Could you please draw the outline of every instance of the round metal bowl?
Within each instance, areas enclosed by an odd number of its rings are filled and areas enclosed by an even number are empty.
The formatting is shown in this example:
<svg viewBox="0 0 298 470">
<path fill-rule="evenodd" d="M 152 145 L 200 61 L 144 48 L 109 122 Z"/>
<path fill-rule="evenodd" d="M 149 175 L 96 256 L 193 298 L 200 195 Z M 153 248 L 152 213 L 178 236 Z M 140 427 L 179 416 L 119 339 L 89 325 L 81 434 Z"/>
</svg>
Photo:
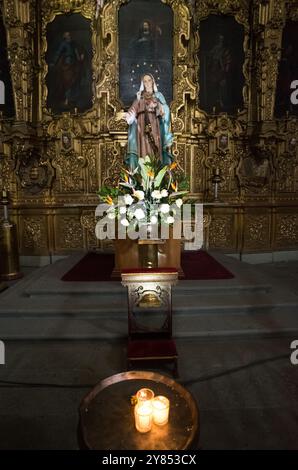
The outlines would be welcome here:
<svg viewBox="0 0 298 470">
<path fill-rule="evenodd" d="M 198 444 L 199 430 L 199 415 L 196 403 L 191 394 L 182 386 L 171 378 L 158 373 L 141 371 L 129 371 L 114 375 L 99 382 L 85 397 L 82 401 L 79 409 L 80 419 L 78 432 L 79 431 L 80 448 L 96 450 L 176 450 L 191 449 Z M 137 391 L 143 387 L 152 389 L 156 395 L 165 395 L 170 401 L 169 423 L 164 426 L 157 426 L 153 424 L 151 432 L 143 434 L 138 432 L 135 427 L 134 416 L 134 408 L 131 403 L 131 396 L 135 395 Z"/>
</svg>

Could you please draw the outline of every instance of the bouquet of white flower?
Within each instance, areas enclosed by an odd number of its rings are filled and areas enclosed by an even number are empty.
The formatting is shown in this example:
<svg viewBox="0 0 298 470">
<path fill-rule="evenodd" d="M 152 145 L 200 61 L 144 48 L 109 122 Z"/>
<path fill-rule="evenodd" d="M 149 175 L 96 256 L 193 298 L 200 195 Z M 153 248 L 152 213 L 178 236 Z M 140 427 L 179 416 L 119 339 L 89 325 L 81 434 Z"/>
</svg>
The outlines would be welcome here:
<svg viewBox="0 0 298 470">
<path fill-rule="evenodd" d="M 143 226 L 165 224 L 172 225 L 175 221 L 175 214 L 180 213 L 180 209 L 183 203 L 183 198 L 188 192 L 188 182 L 179 168 L 176 162 L 166 166 L 163 166 L 153 158 L 148 156 L 139 159 L 138 167 L 133 171 L 124 168 L 120 178 L 117 187 L 103 187 L 99 193 L 98 192 L 101 202 L 97 209 L 97 213 L 109 219 L 117 219 L 123 227 L 130 227 L 136 230 Z"/>
</svg>

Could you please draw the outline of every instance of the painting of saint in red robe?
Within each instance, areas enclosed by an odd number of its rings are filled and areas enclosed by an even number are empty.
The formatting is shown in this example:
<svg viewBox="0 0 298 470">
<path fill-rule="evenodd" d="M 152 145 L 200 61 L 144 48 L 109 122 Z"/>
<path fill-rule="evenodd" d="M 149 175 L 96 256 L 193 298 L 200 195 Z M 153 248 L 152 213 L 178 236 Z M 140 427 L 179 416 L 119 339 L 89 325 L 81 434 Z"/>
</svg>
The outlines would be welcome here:
<svg viewBox="0 0 298 470">
<path fill-rule="evenodd" d="M 71 111 L 77 108 L 78 112 L 83 112 L 92 107 L 92 53 L 91 42 L 90 21 L 79 14 L 73 14 L 71 15 L 59 15 L 53 22 L 49 24 L 47 30 L 48 50 L 46 58 L 48 65 L 47 86 L 48 90 L 47 103 L 47 107 L 59 114 L 64 111 Z"/>
</svg>

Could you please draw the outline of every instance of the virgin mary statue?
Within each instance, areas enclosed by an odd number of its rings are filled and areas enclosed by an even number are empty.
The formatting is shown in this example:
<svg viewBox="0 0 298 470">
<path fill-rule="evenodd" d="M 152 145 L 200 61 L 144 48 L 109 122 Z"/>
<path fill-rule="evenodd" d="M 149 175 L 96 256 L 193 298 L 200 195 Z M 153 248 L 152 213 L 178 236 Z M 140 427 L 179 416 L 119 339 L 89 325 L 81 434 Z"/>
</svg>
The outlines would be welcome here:
<svg viewBox="0 0 298 470">
<path fill-rule="evenodd" d="M 137 94 L 136 98 L 127 112 L 118 113 L 118 119 L 125 119 L 129 126 L 127 155 L 125 162 L 131 169 L 135 169 L 138 164 L 138 157 L 154 156 L 160 159 L 163 165 L 168 165 L 173 161 L 173 157 L 170 152 L 170 148 L 172 144 L 173 138 L 170 128 L 170 111 L 163 94 L 158 91 L 154 77 L 150 74 L 146 74 L 142 77 L 140 89 Z"/>
</svg>

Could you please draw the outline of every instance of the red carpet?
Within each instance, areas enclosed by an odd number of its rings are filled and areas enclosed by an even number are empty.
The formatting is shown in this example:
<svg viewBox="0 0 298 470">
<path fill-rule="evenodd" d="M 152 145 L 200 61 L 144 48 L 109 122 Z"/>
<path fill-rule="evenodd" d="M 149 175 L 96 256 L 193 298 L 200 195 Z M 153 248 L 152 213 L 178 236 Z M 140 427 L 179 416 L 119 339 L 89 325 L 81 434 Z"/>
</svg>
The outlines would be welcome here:
<svg viewBox="0 0 298 470">
<path fill-rule="evenodd" d="M 113 254 L 89 252 L 69 271 L 62 277 L 63 281 L 93 282 L 102 281 L 110 281 L 114 265 L 114 256 Z M 181 265 L 185 275 L 184 280 L 204 280 L 229 279 L 235 276 L 230 272 L 210 255 L 204 251 L 200 250 L 198 251 L 187 251 L 182 253 Z"/>
</svg>

